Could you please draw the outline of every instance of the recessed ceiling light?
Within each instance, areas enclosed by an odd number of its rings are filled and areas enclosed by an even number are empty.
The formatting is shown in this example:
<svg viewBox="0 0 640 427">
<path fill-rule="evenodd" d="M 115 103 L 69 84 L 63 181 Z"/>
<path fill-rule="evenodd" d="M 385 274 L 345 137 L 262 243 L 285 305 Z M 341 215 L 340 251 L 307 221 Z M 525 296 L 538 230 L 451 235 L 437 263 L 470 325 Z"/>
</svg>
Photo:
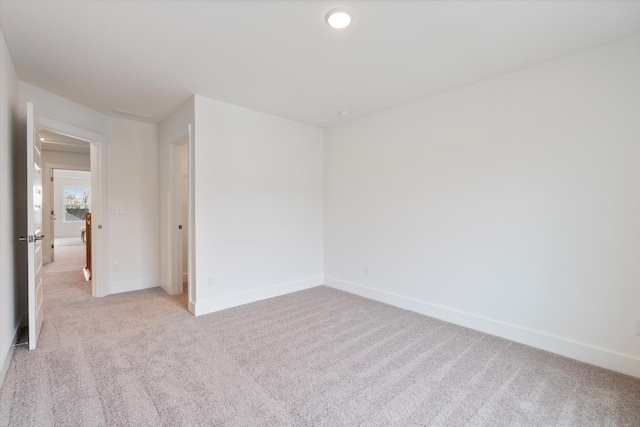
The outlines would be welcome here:
<svg viewBox="0 0 640 427">
<path fill-rule="evenodd" d="M 346 109 L 344 110 L 340 110 L 338 114 L 343 117 L 346 117 L 350 115 L 350 110 Z"/>
<path fill-rule="evenodd" d="M 342 9 L 332 9 L 325 15 L 325 19 L 328 24 L 333 28 L 337 29 L 341 29 L 347 27 L 351 23 L 352 19 L 350 15 L 346 10 Z"/>
</svg>

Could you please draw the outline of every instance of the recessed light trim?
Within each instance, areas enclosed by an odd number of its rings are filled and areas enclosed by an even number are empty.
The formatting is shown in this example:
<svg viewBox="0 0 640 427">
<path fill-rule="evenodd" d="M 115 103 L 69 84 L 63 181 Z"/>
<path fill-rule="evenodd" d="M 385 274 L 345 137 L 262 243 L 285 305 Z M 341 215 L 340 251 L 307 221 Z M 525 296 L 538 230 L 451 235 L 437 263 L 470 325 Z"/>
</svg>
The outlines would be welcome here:
<svg viewBox="0 0 640 427">
<path fill-rule="evenodd" d="M 351 111 L 347 109 L 343 110 L 341 110 L 337 113 L 342 117 L 346 117 L 350 115 Z"/>
<path fill-rule="evenodd" d="M 328 25 L 336 29 L 342 29 L 350 25 L 352 21 L 352 17 L 350 13 L 346 10 L 337 8 L 331 10 L 325 15 L 325 19 Z"/>
</svg>

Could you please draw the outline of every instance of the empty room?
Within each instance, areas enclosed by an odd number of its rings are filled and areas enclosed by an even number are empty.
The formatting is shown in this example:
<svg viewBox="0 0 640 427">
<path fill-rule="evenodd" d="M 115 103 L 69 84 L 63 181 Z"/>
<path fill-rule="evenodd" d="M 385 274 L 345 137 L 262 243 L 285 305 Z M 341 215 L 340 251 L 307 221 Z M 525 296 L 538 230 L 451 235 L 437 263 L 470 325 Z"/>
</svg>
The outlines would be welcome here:
<svg viewBox="0 0 640 427">
<path fill-rule="evenodd" d="M 114 1 L 0 1 L 0 426 L 272 425 L 277 426 L 640 426 L 640 1 L 332 1 Z"/>
</svg>

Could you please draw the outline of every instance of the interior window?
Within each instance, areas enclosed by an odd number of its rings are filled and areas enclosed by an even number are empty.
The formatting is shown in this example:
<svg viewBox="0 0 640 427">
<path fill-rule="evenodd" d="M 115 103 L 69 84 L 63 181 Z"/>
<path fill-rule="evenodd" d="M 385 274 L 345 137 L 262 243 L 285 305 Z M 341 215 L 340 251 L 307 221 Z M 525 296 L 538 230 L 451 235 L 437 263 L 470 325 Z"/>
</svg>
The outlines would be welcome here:
<svg viewBox="0 0 640 427">
<path fill-rule="evenodd" d="M 64 187 L 64 202 L 65 200 L 64 209 L 64 221 L 66 222 L 85 221 L 85 214 L 90 211 L 90 191 L 88 188 L 78 187 Z"/>
</svg>

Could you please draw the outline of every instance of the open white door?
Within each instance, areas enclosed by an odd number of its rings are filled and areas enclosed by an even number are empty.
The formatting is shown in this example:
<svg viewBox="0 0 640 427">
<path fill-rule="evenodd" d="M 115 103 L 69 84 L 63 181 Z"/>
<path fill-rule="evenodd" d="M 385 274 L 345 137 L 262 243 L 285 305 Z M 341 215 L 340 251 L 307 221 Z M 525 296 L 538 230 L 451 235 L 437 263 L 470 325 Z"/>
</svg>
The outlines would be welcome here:
<svg viewBox="0 0 640 427">
<path fill-rule="evenodd" d="M 42 217 L 43 194 L 42 175 L 41 143 L 38 134 L 34 113 L 34 107 L 32 103 L 27 103 L 27 234 L 26 238 L 28 246 L 28 284 L 29 350 L 35 350 L 43 321 L 43 306 L 42 267 L 43 263 L 42 252 Z"/>
</svg>

